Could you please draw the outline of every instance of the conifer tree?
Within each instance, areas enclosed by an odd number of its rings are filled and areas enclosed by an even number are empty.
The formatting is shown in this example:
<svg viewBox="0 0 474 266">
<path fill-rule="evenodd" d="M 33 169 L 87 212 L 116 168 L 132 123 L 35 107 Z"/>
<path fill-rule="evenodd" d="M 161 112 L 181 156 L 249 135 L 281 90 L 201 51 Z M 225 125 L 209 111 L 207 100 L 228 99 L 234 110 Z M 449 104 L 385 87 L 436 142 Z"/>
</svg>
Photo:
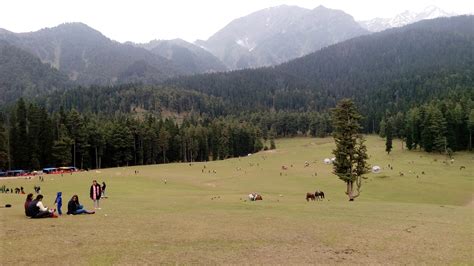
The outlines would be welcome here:
<svg viewBox="0 0 474 266">
<path fill-rule="evenodd" d="M 7 133 L 4 124 L 4 119 L 2 114 L 0 114 L 0 170 L 4 170 L 7 169 L 8 165 L 8 149 L 7 144 L 8 146 L 7 139 Z"/>
<path fill-rule="evenodd" d="M 473 108 L 470 112 L 468 120 L 469 136 L 469 150 L 472 150 L 472 133 L 474 130 L 474 110 Z"/>
<path fill-rule="evenodd" d="M 392 141 L 393 137 L 392 132 L 393 130 L 392 125 L 392 121 L 391 119 L 387 119 L 387 122 L 385 128 L 386 141 L 385 145 L 386 147 L 385 152 L 386 150 L 387 154 L 391 154 L 390 153 L 392 149 Z"/>
<path fill-rule="evenodd" d="M 169 147 L 169 143 L 170 135 L 166 129 L 162 126 L 159 132 L 158 137 L 158 141 L 160 148 L 162 152 L 163 159 L 163 163 L 166 163 L 166 152 L 168 151 Z"/>
<path fill-rule="evenodd" d="M 14 114 L 10 120 L 11 125 L 10 130 L 10 149 L 13 163 L 13 167 L 20 169 L 26 169 L 26 170 L 30 168 L 30 155 L 28 145 L 29 141 L 28 140 L 27 125 L 28 127 L 27 118 L 27 110 L 25 102 L 21 97 L 17 104 Z"/>
<path fill-rule="evenodd" d="M 337 147 L 332 151 L 336 159 L 333 166 L 334 172 L 340 179 L 346 183 L 346 193 L 351 202 L 360 195 L 360 191 L 363 176 L 368 170 L 366 147 L 362 136 L 359 132 L 361 129 L 360 123 L 361 117 L 352 101 L 348 99 L 344 99 L 339 102 L 336 108 L 332 110 L 332 118 L 334 131 L 333 136 Z"/>
</svg>

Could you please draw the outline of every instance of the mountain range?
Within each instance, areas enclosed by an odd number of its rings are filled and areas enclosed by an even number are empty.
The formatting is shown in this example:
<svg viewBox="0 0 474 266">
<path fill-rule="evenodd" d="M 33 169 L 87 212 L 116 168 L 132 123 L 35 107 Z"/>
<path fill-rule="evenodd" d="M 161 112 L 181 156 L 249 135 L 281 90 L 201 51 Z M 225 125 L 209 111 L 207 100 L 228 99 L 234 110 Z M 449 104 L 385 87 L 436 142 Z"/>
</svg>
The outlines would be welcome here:
<svg viewBox="0 0 474 266">
<path fill-rule="evenodd" d="M 339 98 L 352 98 L 360 103 L 362 112 L 369 115 L 367 121 L 379 121 L 386 110 L 397 111 L 441 95 L 445 95 L 451 90 L 460 90 L 465 89 L 472 92 L 474 67 L 474 16 L 458 16 L 456 17 L 425 20 L 409 25 L 355 38 L 327 47 L 308 55 L 274 67 L 193 76 L 167 81 L 169 85 L 206 94 L 224 99 L 229 109 L 234 111 L 249 110 L 255 111 L 268 110 L 326 110 L 334 106 Z"/>
<path fill-rule="evenodd" d="M 320 6 L 312 10 L 298 7 L 285 5 L 258 11 L 242 18 L 236 19 L 205 41 L 198 41 L 194 44 L 180 39 L 170 40 L 156 40 L 142 44 L 130 43 L 119 43 L 108 38 L 98 31 L 82 23 L 68 23 L 34 32 L 22 33 L 15 33 L 0 28 L 0 103 L 10 101 L 22 96 L 35 96 L 61 88 L 66 88 L 79 85 L 87 86 L 92 85 L 107 86 L 131 83 L 158 84 L 167 80 L 189 75 L 220 72 L 244 68 L 253 68 L 278 65 L 300 57 L 319 51 L 327 51 L 325 47 L 370 35 L 370 31 L 375 29 L 375 22 L 365 29 L 349 15 L 341 11 L 330 9 Z M 428 8 L 423 12 L 413 15 L 398 16 L 385 26 L 398 26 L 411 21 L 443 15 L 449 15 L 436 8 Z M 270 77 L 281 81 L 285 77 L 294 76 L 284 72 L 282 76 Z M 309 77 L 296 75 L 299 82 Z M 222 77 L 219 75 L 209 75 L 213 77 Z M 302 74 L 307 70 L 301 69 Z"/>
<path fill-rule="evenodd" d="M 56 27 L 43 29 L 36 32 L 24 33 L 14 33 L 4 30 L 0 35 L 1 39 L 38 57 L 43 63 L 47 63 L 68 76 L 70 80 L 83 85 L 97 84 L 108 85 L 138 81 L 144 81 L 157 82 L 177 74 L 184 74 L 169 60 L 143 49 L 113 41 L 103 35 L 99 32 L 82 23 L 67 23 Z"/>
</svg>

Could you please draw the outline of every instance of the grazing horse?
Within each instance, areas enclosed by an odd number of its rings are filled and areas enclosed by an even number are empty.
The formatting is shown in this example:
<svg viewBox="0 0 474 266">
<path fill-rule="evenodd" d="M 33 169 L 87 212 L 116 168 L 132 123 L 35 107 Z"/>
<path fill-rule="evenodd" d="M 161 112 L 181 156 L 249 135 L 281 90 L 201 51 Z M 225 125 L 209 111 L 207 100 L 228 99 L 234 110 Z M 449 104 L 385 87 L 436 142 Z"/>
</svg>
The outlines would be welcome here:
<svg viewBox="0 0 474 266">
<path fill-rule="evenodd" d="M 256 193 L 252 193 L 250 194 L 249 195 L 249 200 L 252 201 L 263 200 L 262 196 Z"/>
<path fill-rule="evenodd" d="M 325 195 L 323 191 L 316 190 L 314 194 L 314 195 L 317 200 L 321 200 L 325 199 Z"/>
<path fill-rule="evenodd" d="M 309 191 L 306 195 L 306 199 L 308 203 L 309 201 L 310 200 L 315 201 L 315 194 L 309 193 Z"/>
</svg>

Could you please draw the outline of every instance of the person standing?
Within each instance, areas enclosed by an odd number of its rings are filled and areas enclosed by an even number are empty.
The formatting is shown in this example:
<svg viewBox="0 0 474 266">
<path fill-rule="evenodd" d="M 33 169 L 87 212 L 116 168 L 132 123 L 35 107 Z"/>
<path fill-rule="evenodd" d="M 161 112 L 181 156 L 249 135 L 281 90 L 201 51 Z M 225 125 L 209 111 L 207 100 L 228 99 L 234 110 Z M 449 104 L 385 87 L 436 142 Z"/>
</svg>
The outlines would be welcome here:
<svg viewBox="0 0 474 266">
<path fill-rule="evenodd" d="M 62 215 L 62 209 L 61 211 L 62 203 L 62 192 L 57 192 L 57 196 L 55 200 L 55 205 L 56 203 L 58 214 L 61 215 Z"/>
<path fill-rule="evenodd" d="M 102 197 L 105 198 L 106 196 L 105 192 L 106 190 L 106 183 L 104 182 L 102 182 Z"/>
<path fill-rule="evenodd" d="M 101 196 L 102 189 L 101 188 L 100 184 L 98 184 L 96 180 L 93 180 L 93 184 L 91 185 L 90 192 L 90 198 L 93 200 L 95 209 L 100 209 L 100 205 L 99 203 Z"/>
</svg>

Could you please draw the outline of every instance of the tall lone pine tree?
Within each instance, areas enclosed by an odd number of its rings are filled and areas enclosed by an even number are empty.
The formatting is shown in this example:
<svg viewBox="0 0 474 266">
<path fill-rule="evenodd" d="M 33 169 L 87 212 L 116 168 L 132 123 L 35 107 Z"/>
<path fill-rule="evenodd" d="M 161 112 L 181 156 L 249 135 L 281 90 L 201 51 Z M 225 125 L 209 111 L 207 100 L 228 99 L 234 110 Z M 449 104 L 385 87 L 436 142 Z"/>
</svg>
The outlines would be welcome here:
<svg viewBox="0 0 474 266">
<path fill-rule="evenodd" d="M 344 99 L 339 102 L 336 108 L 332 110 L 333 128 L 333 135 L 336 145 L 336 149 L 332 151 L 336 159 L 334 162 L 334 172 L 340 179 L 346 183 L 347 188 L 346 192 L 351 202 L 360 195 L 360 187 L 361 189 L 363 175 L 368 172 L 369 167 L 367 163 L 368 156 L 366 147 L 364 143 L 365 141 L 359 132 L 361 128 L 360 124 L 361 116 L 358 112 L 353 102 L 349 99 Z"/>
<path fill-rule="evenodd" d="M 392 138 L 393 140 L 392 133 L 392 121 L 389 119 L 388 118 L 386 125 L 385 131 L 386 139 L 386 150 L 387 154 L 390 154 L 391 151 L 393 146 L 392 143 Z"/>
</svg>

